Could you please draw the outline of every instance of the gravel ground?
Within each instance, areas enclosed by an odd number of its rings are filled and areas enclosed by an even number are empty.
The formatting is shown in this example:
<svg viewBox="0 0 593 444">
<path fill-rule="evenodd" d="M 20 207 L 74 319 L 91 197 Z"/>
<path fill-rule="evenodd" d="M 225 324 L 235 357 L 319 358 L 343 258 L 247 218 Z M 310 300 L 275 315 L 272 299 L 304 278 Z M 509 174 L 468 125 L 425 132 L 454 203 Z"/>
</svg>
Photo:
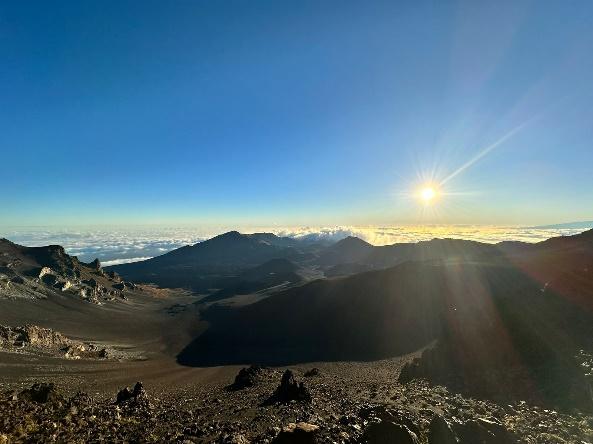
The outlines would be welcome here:
<svg viewBox="0 0 593 444">
<path fill-rule="evenodd" d="M 44 374 L 43 381 L 56 383 L 47 402 L 32 399 L 24 387 L 30 386 L 34 379 L 30 377 L 3 382 L 0 403 L 0 443 L 25 442 L 236 442 L 389 442 L 376 437 L 377 425 L 396 425 L 416 436 L 418 442 L 436 443 L 429 431 L 440 418 L 444 418 L 463 443 L 478 442 L 565 443 L 585 443 L 593 441 L 593 417 L 574 412 L 567 414 L 519 403 L 504 405 L 468 398 L 418 380 L 404 385 L 395 382 L 402 365 L 414 356 L 364 363 L 317 363 L 291 367 L 297 380 L 303 382 L 311 397 L 311 401 L 279 401 L 273 397 L 286 368 L 264 368 L 257 371 L 250 386 L 238 389 L 231 386 L 238 368 L 184 369 L 161 363 L 161 372 L 157 371 L 159 362 L 123 363 L 128 386 L 136 383 L 134 375 L 145 378 L 141 396 L 116 404 L 117 369 L 109 368 L 110 363 L 102 363 L 104 367 L 91 367 L 88 362 L 73 369 L 70 361 L 66 373 Z M 491 427 L 485 438 L 467 434 L 476 423 Z M 84 388 L 84 374 L 88 375 L 88 390 L 93 396 L 75 394 Z M 319 371 L 313 376 L 305 376 L 313 367 Z"/>
</svg>

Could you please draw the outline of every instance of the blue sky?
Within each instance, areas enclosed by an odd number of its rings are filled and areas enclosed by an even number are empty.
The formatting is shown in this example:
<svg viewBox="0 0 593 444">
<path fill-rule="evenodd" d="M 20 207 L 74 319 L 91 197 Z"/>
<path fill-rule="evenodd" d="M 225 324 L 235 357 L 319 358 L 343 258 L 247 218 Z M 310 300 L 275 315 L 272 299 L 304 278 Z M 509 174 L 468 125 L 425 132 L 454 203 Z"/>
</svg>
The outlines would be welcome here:
<svg viewBox="0 0 593 444">
<path fill-rule="evenodd" d="M 593 219 L 593 1 L 426 2 L 264 1 L 195 1 L 114 1 L 0 2 L 0 138 L 2 199 L 0 225 L 147 224 L 290 225 L 440 223 L 534 224 Z M 426 181 L 439 183 L 501 139 L 498 145 L 443 185 L 441 198 L 428 209 L 409 195 Z"/>
</svg>

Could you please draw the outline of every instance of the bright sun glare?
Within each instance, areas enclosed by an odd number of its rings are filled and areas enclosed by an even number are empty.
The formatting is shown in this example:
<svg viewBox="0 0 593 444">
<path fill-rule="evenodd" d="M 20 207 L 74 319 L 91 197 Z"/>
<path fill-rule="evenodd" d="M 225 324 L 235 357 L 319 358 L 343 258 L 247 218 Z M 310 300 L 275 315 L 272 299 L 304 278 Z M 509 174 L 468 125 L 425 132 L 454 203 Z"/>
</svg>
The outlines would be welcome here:
<svg viewBox="0 0 593 444">
<path fill-rule="evenodd" d="M 421 199 L 426 203 L 430 203 L 433 201 L 437 194 L 434 188 L 430 186 L 426 186 L 428 187 L 425 187 L 421 190 L 420 195 Z"/>
</svg>

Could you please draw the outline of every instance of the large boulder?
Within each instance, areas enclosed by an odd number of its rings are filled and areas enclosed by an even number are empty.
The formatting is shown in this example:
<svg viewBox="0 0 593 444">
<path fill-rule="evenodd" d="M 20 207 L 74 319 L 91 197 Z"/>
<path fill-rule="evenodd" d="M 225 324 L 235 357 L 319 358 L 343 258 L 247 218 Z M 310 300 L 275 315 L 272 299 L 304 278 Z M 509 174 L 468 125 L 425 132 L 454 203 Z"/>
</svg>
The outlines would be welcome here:
<svg viewBox="0 0 593 444">
<path fill-rule="evenodd" d="M 262 367 L 258 365 L 252 365 L 246 368 L 242 368 L 236 376 L 234 382 L 231 386 L 231 389 L 238 390 L 256 385 L 257 382 L 262 372 Z"/>
<path fill-rule="evenodd" d="M 360 442 L 367 444 L 419 444 L 418 436 L 406 426 L 389 421 L 380 421 L 382 422 L 373 423 L 366 427 Z"/>
<path fill-rule="evenodd" d="M 133 409 L 140 408 L 150 408 L 150 403 L 146 392 L 141 382 L 137 382 L 133 389 L 126 387 L 118 392 L 116 399 L 115 404 L 119 405 L 123 407 L 129 407 Z"/>
<path fill-rule="evenodd" d="M 64 399 L 62 395 L 58 391 L 53 383 L 35 383 L 31 388 L 23 390 L 20 394 L 19 398 L 33 402 L 39 403 L 58 402 L 62 402 Z"/>
<path fill-rule="evenodd" d="M 304 375 L 305 377 L 309 377 L 318 376 L 320 372 L 318 368 L 315 367 L 305 372 Z"/>
<path fill-rule="evenodd" d="M 384 422 L 393 423 L 407 427 L 413 433 L 418 436 L 420 435 L 420 428 L 415 424 L 419 421 L 416 417 L 416 421 L 412 420 L 413 415 L 411 412 L 403 410 L 390 408 L 380 405 L 366 405 L 361 408 L 358 413 L 358 416 L 368 423 L 375 423 Z"/>
<path fill-rule="evenodd" d="M 141 382 L 137 382 L 132 390 L 127 386 L 118 392 L 116 399 L 116 404 L 120 404 L 132 399 L 136 398 L 146 393 Z"/>
<path fill-rule="evenodd" d="M 317 441 L 317 435 L 319 428 L 317 425 L 303 422 L 297 423 L 290 423 L 283 428 L 273 441 L 276 444 L 315 444 Z"/>
<path fill-rule="evenodd" d="M 498 421 L 493 419 L 477 418 L 479 419 L 469 421 L 462 423 L 454 423 L 453 428 L 459 440 L 459 444 L 513 444 L 517 443 L 517 439 L 515 435 L 507 430 L 505 426 Z"/>
<path fill-rule="evenodd" d="M 281 402 L 299 401 L 310 402 L 311 400 L 311 395 L 309 391 L 305 386 L 303 382 L 297 382 L 296 378 L 291 370 L 286 370 L 283 375 L 280 383 L 274 395 L 275 400 Z"/>
<path fill-rule="evenodd" d="M 429 426 L 428 433 L 428 444 L 458 444 L 458 441 L 450 425 L 443 417 L 439 415 L 435 415 L 431 421 Z"/>
</svg>

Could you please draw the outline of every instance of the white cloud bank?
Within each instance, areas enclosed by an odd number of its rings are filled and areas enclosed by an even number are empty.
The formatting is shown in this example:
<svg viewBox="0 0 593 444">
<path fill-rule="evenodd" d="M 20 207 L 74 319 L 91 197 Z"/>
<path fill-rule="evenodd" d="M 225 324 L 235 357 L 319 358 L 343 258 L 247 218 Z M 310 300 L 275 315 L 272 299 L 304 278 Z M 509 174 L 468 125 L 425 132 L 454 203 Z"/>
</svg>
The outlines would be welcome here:
<svg viewBox="0 0 593 444">
<path fill-rule="evenodd" d="M 436 238 L 455 238 L 471 240 L 488 243 L 494 243 L 505 241 L 537 242 L 553 237 L 576 234 L 584 230 L 582 229 L 565 228 L 559 229 L 545 229 L 505 226 L 434 225 L 417 226 L 367 227 L 312 227 L 292 229 L 275 230 L 276 234 L 300 238 L 324 238 L 337 241 L 347 236 L 356 236 L 374 245 L 388 245 L 396 243 L 416 242 Z"/>
<path fill-rule="evenodd" d="M 69 254 L 76 255 L 83 261 L 90 262 L 96 257 L 105 265 L 112 265 L 149 259 L 185 245 L 193 244 L 229 230 L 232 228 L 205 229 L 197 227 L 137 227 L 115 228 L 83 228 L 61 229 L 37 228 L 0 228 L 0 236 L 22 245 L 35 246 L 54 244 L 62 245 Z M 324 239 L 336 241 L 348 236 L 357 236 L 374 245 L 383 245 L 406 242 L 414 242 L 444 237 L 466 239 L 490 243 L 511 240 L 527 242 L 538 242 L 551 237 L 575 234 L 584 230 L 570 228 L 552 229 L 500 226 L 477 226 L 459 225 L 435 226 L 403 226 L 369 227 L 342 226 L 330 227 L 280 227 L 238 228 L 239 231 L 248 233 L 262 231 L 272 232 L 278 235 L 306 239 Z"/>
</svg>

